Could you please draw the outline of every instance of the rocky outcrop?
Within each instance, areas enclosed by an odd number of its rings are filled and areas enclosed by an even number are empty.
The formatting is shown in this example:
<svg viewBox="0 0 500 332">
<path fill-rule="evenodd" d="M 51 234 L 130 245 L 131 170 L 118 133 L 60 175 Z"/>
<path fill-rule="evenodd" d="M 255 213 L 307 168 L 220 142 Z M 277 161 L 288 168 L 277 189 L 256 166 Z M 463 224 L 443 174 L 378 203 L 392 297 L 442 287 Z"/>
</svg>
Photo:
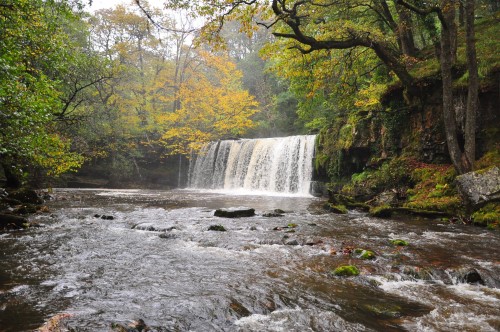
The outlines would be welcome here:
<svg viewBox="0 0 500 332">
<path fill-rule="evenodd" d="M 43 204 L 43 199 L 39 196 L 37 192 L 31 189 L 20 189 L 18 190 L 9 192 L 8 197 L 8 199 L 15 200 L 19 201 L 23 203 L 36 204 Z"/>
<path fill-rule="evenodd" d="M 474 209 L 479 207 L 492 201 L 500 201 L 500 169 L 496 166 L 486 171 L 480 171 L 472 172 L 461 175 L 456 178 L 457 187 L 465 201 L 469 204 L 470 207 Z"/>
</svg>

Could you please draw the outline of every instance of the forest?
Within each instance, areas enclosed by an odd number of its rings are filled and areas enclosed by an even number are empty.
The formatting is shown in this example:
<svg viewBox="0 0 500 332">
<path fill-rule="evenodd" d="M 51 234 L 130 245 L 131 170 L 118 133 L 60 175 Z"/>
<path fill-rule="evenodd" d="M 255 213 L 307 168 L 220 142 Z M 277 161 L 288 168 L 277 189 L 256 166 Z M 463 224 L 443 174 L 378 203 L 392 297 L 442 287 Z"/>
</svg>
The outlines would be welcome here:
<svg viewBox="0 0 500 332">
<path fill-rule="evenodd" d="M 79 331 L 125 332 L 206 331 L 264 332 L 295 331 L 500 331 L 500 52 L 500 0 L 116 0 L 101 0 L 0 0 L 0 331 L 74 332 Z"/>
<path fill-rule="evenodd" d="M 163 8 L 155 8 L 143 0 L 89 13 L 90 2 L 82 0 L 5 0 L 0 4 L 1 60 L 0 108 L 1 112 L 0 158 L 5 187 L 101 186 L 158 187 L 170 188 L 186 184 L 179 174 L 186 168 L 191 155 L 208 142 L 231 138 L 284 136 L 298 134 L 318 134 L 315 161 L 315 179 L 324 184 L 320 191 L 329 196 L 334 210 L 343 210 L 350 199 L 365 202 L 375 199 L 381 193 L 393 192 L 396 203 L 375 204 L 434 211 L 470 211 L 459 196 L 454 177 L 475 170 L 485 170 L 499 164 L 498 67 L 498 1 L 360 1 L 234 1 L 165 1 Z M 475 219 L 490 215 L 480 223 L 498 224 L 498 203 Z"/>
</svg>

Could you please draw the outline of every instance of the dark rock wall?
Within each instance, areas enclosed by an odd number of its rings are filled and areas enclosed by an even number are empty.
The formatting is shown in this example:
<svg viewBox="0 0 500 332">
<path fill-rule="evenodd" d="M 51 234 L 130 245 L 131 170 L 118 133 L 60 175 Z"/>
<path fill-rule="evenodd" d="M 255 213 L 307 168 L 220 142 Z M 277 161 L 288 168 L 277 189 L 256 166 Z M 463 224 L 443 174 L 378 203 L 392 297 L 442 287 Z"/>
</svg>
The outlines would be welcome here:
<svg viewBox="0 0 500 332">
<path fill-rule="evenodd" d="M 442 118 L 442 103 L 440 82 L 434 78 L 418 83 L 417 92 L 411 97 L 405 95 L 402 89 L 393 89 L 382 98 L 382 109 L 369 111 L 354 124 L 350 123 L 351 137 L 346 138 L 346 124 L 350 121 L 343 119 L 344 123 L 333 123 L 331 127 L 323 130 L 318 139 L 316 158 L 316 180 L 323 180 L 327 177 L 332 181 L 346 178 L 367 168 L 376 167 L 389 158 L 402 155 L 427 163 L 443 164 L 450 163 Z M 500 149 L 500 71 L 493 74 L 481 88 L 479 96 L 479 111 L 477 119 L 477 158 L 494 149 Z M 466 89 L 456 89 L 454 99 L 458 127 L 463 129 L 467 93 Z"/>
</svg>

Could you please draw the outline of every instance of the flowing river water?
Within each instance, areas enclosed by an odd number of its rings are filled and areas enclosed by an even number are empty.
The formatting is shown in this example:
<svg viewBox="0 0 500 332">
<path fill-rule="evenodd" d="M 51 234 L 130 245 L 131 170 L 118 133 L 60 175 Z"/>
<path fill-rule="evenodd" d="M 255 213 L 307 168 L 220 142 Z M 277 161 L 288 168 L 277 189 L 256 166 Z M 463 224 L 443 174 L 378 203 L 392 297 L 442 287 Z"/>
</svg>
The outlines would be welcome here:
<svg viewBox="0 0 500 332">
<path fill-rule="evenodd" d="M 450 224 L 445 221 L 377 219 L 355 211 L 345 215 L 329 214 L 321 209 L 322 199 L 288 196 L 243 196 L 188 190 L 162 191 L 140 190 L 85 190 L 57 189 L 49 206 L 52 213 L 33 216 L 44 227 L 0 234 L 0 331 L 27 331 L 35 329 L 50 317 L 60 313 L 72 314 L 65 324 L 74 331 L 109 331 L 112 323 L 126 324 L 141 318 L 155 331 L 500 331 L 500 294 L 499 233 L 482 228 Z M 215 208 L 255 207 L 257 216 L 234 219 L 214 217 Z M 336 267 L 348 263 L 358 266 L 361 272 L 357 277 L 335 277 L 330 271 Z M 350 253 L 351 248 L 372 249 L 378 257 L 374 260 L 363 260 Z M 284 209 L 284 217 L 263 217 L 265 211 Z M 390 239 L 405 239 L 409 246 L 395 248 Z M 226 232 L 208 230 L 211 225 L 224 225 Z M 113 220 L 96 219 L 96 215 L 113 215 Z"/>
</svg>

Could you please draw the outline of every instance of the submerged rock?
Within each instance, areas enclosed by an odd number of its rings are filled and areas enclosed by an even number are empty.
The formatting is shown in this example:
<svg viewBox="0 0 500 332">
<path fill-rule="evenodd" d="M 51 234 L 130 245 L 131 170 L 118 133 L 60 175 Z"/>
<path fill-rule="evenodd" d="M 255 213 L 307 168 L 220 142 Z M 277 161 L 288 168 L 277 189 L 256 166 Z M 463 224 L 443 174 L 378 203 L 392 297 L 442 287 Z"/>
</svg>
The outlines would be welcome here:
<svg viewBox="0 0 500 332">
<path fill-rule="evenodd" d="M 248 217 L 255 216 L 255 209 L 251 208 L 247 209 L 233 209 L 229 210 L 223 209 L 217 209 L 214 214 L 214 216 L 219 217 L 229 218 L 233 218 Z"/>
<path fill-rule="evenodd" d="M 269 213 L 265 213 L 261 216 L 266 217 L 283 217 L 284 215 L 279 213 L 271 212 L 267 212 Z"/>
<path fill-rule="evenodd" d="M 220 225 L 212 225 L 207 229 L 210 231 L 220 231 L 224 232 L 227 231 L 224 226 Z"/>
<path fill-rule="evenodd" d="M 345 276 L 347 277 L 352 276 L 356 276 L 360 274 L 359 270 L 356 266 L 352 265 L 343 265 L 345 266 L 340 266 L 338 267 L 334 270 L 331 272 L 336 276 Z"/>
<path fill-rule="evenodd" d="M 177 235 L 176 234 L 168 233 L 163 233 L 159 235 L 160 238 L 165 239 L 173 239 L 177 238 Z"/>
<path fill-rule="evenodd" d="M 370 304 L 364 305 L 365 309 L 379 317 L 388 318 L 398 318 L 402 316 L 403 316 L 401 306 L 394 304 L 389 303 L 386 303 L 382 304 Z"/>
</svg>

